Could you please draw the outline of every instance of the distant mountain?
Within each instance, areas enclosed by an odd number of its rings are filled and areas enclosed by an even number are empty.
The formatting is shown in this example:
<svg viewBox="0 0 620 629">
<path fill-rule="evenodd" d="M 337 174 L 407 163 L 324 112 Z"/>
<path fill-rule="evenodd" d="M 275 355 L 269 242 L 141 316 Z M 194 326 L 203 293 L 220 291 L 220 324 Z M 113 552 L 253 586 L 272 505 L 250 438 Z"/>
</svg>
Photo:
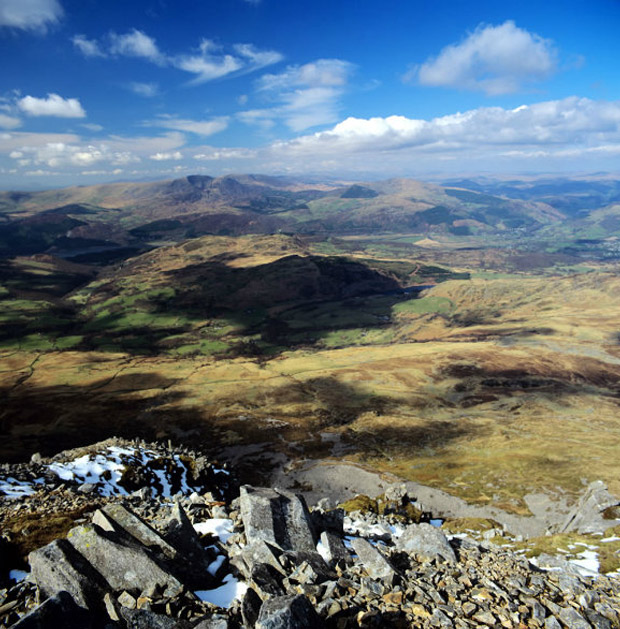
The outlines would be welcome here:
<svg viewBox="0 0 620 629">
<path fill-rule="evenodd" d="M 328 235 L 383 233 L 508 234 L 524 230 L 531 231 L 563 220 L 564 214 L 547 204 L 527 199 L 514 199 L 455 186 L 449 188 L 407 179 L 394 179 L 372 183 L 364 182 L 345 185 L 306 183 L 292 179 L 257 175 L 230 175 L 222 177 L 192 175 L 180 179 L 140 183 L 120 183 L 34 192 L 0 192 L 0 254 L 25 254 L 49 251 L 62 255 L 88 255 L 89 247 L 101 249 L 128 248 L 143 250 L 153 243 L 175 241 L 207 234 L 221 235 L 266 234 L 277 232 Z"/>
<path fill-rule="evenodd" d="M 586 216 L 590 211 L 612 204 L 620 202 L 620 180 L 611 178 L 607 176 L 594 176 L 588 177 L 574 178 L 560 177 L 554 178 L 550 177 L 518 180 L 514 179 L 507 180 L 483 178 L 449 180 L 441 181 L 442 185 L 469 189 L 483 193 L 516 199 L 542 202 L 551 206 L 565 214 L 572 217 Z"/>
</svg>

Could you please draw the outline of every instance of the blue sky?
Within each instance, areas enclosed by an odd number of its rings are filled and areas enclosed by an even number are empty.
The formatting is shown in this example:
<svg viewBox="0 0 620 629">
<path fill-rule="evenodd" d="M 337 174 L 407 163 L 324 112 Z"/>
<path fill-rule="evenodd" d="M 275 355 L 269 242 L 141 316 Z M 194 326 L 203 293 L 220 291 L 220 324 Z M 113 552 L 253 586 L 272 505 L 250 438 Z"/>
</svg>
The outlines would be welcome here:
<svg viewBox="0 0 620 629">
<path fill-rule="evenodd" d="M 518 3 L 398 0 L 131 0 L 0 0 L 0 187 L 22 189 L 134 179 L 175 177 L 193 173 L 253 172 L 364 179 L 394 176 L 426 177 L 436 175 L 489 173 L 618 172 L 620 168 L 620 2 L 614 0 L 523 2 Z"/>
</svg>

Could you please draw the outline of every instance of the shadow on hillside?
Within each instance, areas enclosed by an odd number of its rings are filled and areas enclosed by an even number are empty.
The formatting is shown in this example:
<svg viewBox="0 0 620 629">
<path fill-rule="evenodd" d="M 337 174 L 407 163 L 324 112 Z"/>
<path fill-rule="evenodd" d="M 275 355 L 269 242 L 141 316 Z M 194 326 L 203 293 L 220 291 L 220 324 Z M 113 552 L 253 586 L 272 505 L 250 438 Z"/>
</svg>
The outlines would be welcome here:
<svg viewBox="0 0 620 629">
<path fill-rule="evenodd" d="M 197 433 L 208 432 L 208 426 L 198 408 L 181 406 L 184 396 L 183 392 L 166 390 L 177 381 L 155 373 L 134 373 L 100 380 L 88 385 L 30 386 L 27 382 L 14 388 L 6 387 L 0 388 L 0 461 L 13 462 L 28 460 L 35 451 L 49 456 L 64 449 L 87 445 L 114 436 L 130 438 L 159 439 L 170 439 L 174 442 L 195 441 Z"/>
<path fill-rule="evenodd" d="M 478 404 L 505 398 L 520 397 L 524 395 L 556 399 L 567 396 L 590 394 L 618 399 L 620 404 L 620 366 L 582 356 L 578 368 L 569 369 L 559 364 L 544 363 L 540 367 L 500 368 L 493 369 L 471 364 L 457 363 L 447 366 L 440 371 L 439 378 L 459 378 L 453 389 L 459 406 L 467 408 Z"/>
<path fill-rule="evenodd" d="M 108 347 L 138 355 L 158 353 L 168 342 L 168 337 L 191 332 L 193 323 L 208 322 L 198 333 L 181 342 L 189 344 L 204 341 L 223 341 L 228 347 L 221 356 L 270 357 L 288 347 L 313 344 L 328 330 L 383 327 L 390 320 L 392 305 L 402 299 L 398 280 L 358 262 L 341 258 L 291 255 L 268 263 L 251 267 L 235 267 L 228 264 L 245 254 L 227 253 L 204 262 L 168 272 L 159 288 L 175 290 L 173 296 L 145 298 L 129 311 L 121 306 L 84 325 L 79 333 L 87 333 L 83 343 L 84 349 L 104 349 Z M 118 325 L 128 312 L 142 312 L 155 319 L 174 321 L 171 325 L 144 325 L 125 327 Z M 378 295 L 389 295 L 382 304 L 374 304 L 369 311 L 363 299 Z M 224 339 L 218 332 L 218 326 L 234 328 Z M 130 265 L 125 273 L 128 279 L 133 276 Z"/>
</svg>

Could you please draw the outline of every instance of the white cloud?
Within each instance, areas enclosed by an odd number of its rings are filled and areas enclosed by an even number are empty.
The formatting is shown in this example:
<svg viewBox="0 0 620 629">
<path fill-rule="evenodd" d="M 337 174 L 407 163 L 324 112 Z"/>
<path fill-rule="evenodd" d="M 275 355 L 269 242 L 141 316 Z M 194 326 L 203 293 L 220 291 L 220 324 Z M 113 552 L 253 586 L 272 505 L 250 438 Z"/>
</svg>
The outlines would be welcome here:
<svg viewBox="0 0 620 629">
<path fill-rule="evenodd" d="M 228 127 L 229 120 L 228 117 L 219 117 L 208 120 L 200 121 L 185 119 L 179 119 L 174 116 L 162 116 L 155 120 L 144 123 L 148 126 L 152 126 L 197 134 L 205 136 L 209 136 L 222 131 Z"/>
<path fill-rule="evenodd" d="M 48 25 L 55 23 L 63 16 L 63 10 L 60 4 L 57 0 L 2 0 L 0 3 L 0 26 L 5 26 L 17 28 L 25 30 L 34 30 L 45 31 Z"/>
<path fill-rule="evenodd" d="M 251 44 L 237 44 L 233 47 L 236 53 L 249 61 L 251 70 L 257 70 L 279 62 L 283 59 L 283 55 L 275 51 L 265 50 L 267 51 L 261 51 Z"/>
<path fill-rule="evenodd" d="M 264 128 L 268 128 L 274 125 L 276 120 L 282 119 L 289 128 L 295 131 L 301 131 L 311 127 L 332 122 L 338 119 L 339 102 L 345 90 L 349 77 L 355 67 L 348 62 L 337 59 L 321 59 L 314 62 L 299 66 L 289 66 L 283 73 L 263 75 L 258 83 L 258 91 L 269 99 L 274 100 L 277 104 L 271 108 L 257 109 L 241 112 L 238 118 L 249 124 L 257 124 Z"/>
<path fill-rule="evenodd" d="M 518 27 L 511 20 L 497 26 L 481 25 L 460 43 L 447 46 L 437 56 L 426 61 L 405 76 L 405 80 L 409 80 L 417 76 L 418 82 L 423 85 L 482 91 L 489 95 L 495 95 L 516 92 L 529 82 L 542 80 L 553 74 L 557 68 L 557 56 L 552 42 Z"/>
<path fill-rule="evenodd" d="M 198 84 L 210 81 L 238 71 L 242 69 L 244 65 L 242 60 L 230 54 L 219 54 L 215 52 L 217 48 L 211 40 L 204 39 L 199 46 L 199 53 L 192 55 L 184 55 L 176 57 L 173 61 L 174 67 L 196 75 L 191 84 Z"/>
<path fill-rule="evenodd" d="M 13 129 L 21 126 L 21 120 L 16 117 L 0 113 L 0 128 L 9 129 Z"/>
<path fill-rule="evenodd" d="M 261 50 L 248 43 L 233 44 L 231 52 L 224 52 L 222 48 L 209 39 L 203 39 L 196 50 L 190 53 L 172 55 L 160 50 L 154 38 L 135 28 L 124 34 L 111 33 L 101 42 L 86 39 L 83 35 L 74 36 L 72 42 L 87 57 L 125 56 L 141 58 L 161 66 L 170 66 L 193 75 L 190 84 L 195 85 L 221 78 L 234 73 L 247 73 L 259 70 L 282 60 L 283 56 L 279 52 L 268 50 Z"/>
<path fill-rule="evenodd" d="M 99 44 L 96 40 L 89 40 L 83 35 L 76 35 L 71 40 L 75 47 L 86 57 L 106 57 L 107 55 L 101 48 Z"/>
<path fill-rule="evenodd" d="M 103 130 L 104 127 L 102 125 L 94 123 L 82 123 L 80 126 L 94 132 L 98 132 L 102 130 Z"/>
<path fill-rule="evenodd" d="M 46 98 L 39 98 L 28 96 L 21 98 L 17 103 L 20 110 L 30 116 L 50 116 L 66 118 L 84 118 L 86 114 L 78 99 L 72 98 L 66 99 L 54 93 L 50 93 Z"/>
<path fill-rule="evenodd" d="M 453 161 L 461 166 L 477 163 L 492 169 L 500 167 L 502 162 L 523 165 L 534 158 L 552 161 L 618 155 L 620 147 L 620 102 L 593 101 L 585 98 L 570 97 L 562 100 L 542 102 L 513 109 L 486 107 L 427 120 L 395 116 L 364 119 L 350 117 L 328 130 L 272 144 L 262 159 L 278 160 L 291 166 L 302 163 L 315 168 L 317 164 L 335 162 L 340 169 L 353 164 L 369 169 L 368 164 L 384 169 L 429 168 L 433 163 L 438 170 L 443 170 L 442 163 Z"/>
<path fill-rule="evenodd" d="M 620 143 L 620 102 L 593 101 L 585 98 L 570 97 L 562 100 L 545 102 L 509 109 L 498 107 L 485 107 L 428 120 L 407 118 L 403 116 L 376 117 L 368 119 L 348 118 L 329 130 L 305 136 L 279 144 L 295 151 L 342 151 L 395 150 L 414 147 L 427 150 L 470 150 L 475 147 L 546 146 L 596 143 L 603 139 Z"/>
<path fill-rule="evenodd" d="M 179 150 L 174 152 L 159 152 L 149 156 L 150 159 L 156 161 L 166 161 L 171 160 L 178 161 L 183 159 L 183 155 Z"/>
<path fill-rule="evenodd" d="M 255 159 L 259 154 L 258 150 L 239 147 L 241 148 L 220 148 L 205 146 L 200 148 L 202 152 L 194 155 L 193 158 L 200 161 L 217 161 L 231 159 L 235 160 L 242 159 Z"/>
<path fill-rule="evenodd" d="M 140 163 L 143 158 L 152 154 L 171 152 L 183 145 L 185 141 L 183 134 L 173 132 L 155 137 L 134 137 L 110 136 L 98 142 L 84 142 L 77 136 L 70 134 L 57 134 L 13 133 L 0 135 L 0 153 L 5 153 L 12 159 L 17 161 L 20 166 L 31 166 L 54 168 L 88 168 L 94 165 L 124 166 L 133 163 Z"/>
<path fill-rule="evenodd" d="M 167 61 L 164 55 L 160 52 L 154 39 L 139 30 L 134 28 L 130 32 L 121 35 L 114 33 L 110 34 L 111 45 L 110 46 L 110 52 L 114 54 L 133 57 L 143 58 L 160 65 L 164 65 Z"/>
<path fill-rule="evenodd" d="M 152 83 L 133 82 L 128 85 L 129 89 L 136 94 L 147 98 L 151 98 L 157 96 L 159 92 L 159 87 L 157 83 Z"/>
</svg>

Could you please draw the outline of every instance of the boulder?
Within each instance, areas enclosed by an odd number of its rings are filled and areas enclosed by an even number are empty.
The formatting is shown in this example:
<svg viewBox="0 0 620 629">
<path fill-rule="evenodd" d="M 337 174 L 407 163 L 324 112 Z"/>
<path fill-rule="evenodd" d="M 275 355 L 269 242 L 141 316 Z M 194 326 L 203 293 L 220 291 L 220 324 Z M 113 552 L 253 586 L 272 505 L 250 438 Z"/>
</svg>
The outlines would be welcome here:
<svg viewBox="0 0 620 629">
<path fill-rule="evenodd" d="M 286 595 L 288 596 L 275 597 L 263 602 L 256 625 L 256 629 L 324 629 L 325 626 L 308 599 L 303 595 Z"/>
<path fill-rule="evenodd" d="M 236 555 L 231 559 L 230 563 L 247 579 L 249 578 L 253 568 L 258 563 L 262 563 L 270 565 L 283 575 L 285 574 L 279 559 L 282 554 L 282 550 L 270 543 L 260 540 L 247 545 Z"/>
<path fill-rule="evenodd" d="M 262 488 L 256 488 L 246 485 L 241 488 L 240 495 L 240 511 L 245 529 L 246 540 L 249 544 L 262 540 L 275 544 L 284 550 L 305 551 L 315 551 L 315 538 L 309 512 L 303 497 L 286 491 Z"/>
<path fill-rule="evenodd" d="M 177 549 L 170 545 L 158 532 L 127 508 L 118 503 L 111 503 L 104 506 L 102 510 L 97 510 L 93 516 L 92 523 L 97 525 L 106 531 L 117 532 L 121 529 L 129 535 L 133 537 L 145 546 L 159 553 L 164 557 L 171 559 L 177 558 L 178 553 Z"/>
<path fill-rule="evenodd" d="M 589 484 L 583 495 L 570 512 L 563 524 L 559 528 L 559 532 L 568 532 L 575 531 L 581 534 L 592 533 L 604 533 L 606 529 L 612 525 L 610 521 L 604 519 L 603 512 L 611 507 L 618 505 L 620 501 L 609 492 L 604 482 L 599 479 Z"/>
<path fill-rule="evenodd" d="M 402 535 L 397 539 L 395 544 L 397 549 L 415 555 L 423 560 L 430 560 L 440 558 L 445 561 L 455 563 L 457 558 L 444 533 L 430 524 L 425 523 L 409 525 Z"/>
<path fill-rule="evenodd" d="M 28 558 L 31 568 L 32 576 L 44 597 L 53 597 L 61 592 L 66 592 L 80 608 L 96 610 L 101 607 L 101 602 L 105 593 L 109 589 L 109 585 L 101 574 L 65 539 L 58 539 L 41 548 L 30 553 Z M 60 599 L 51 605 L 63 603 Z"/>
<path fill-rule="evenodd" d="M 76 527 L 70 530 L 67 537 L 70 544 L 101 574 L 114 590 L 119 591 L 125 590 L 139 592 L 147 588 L 160 586 L 164 591 L 165 596 L 175 596 L 182 591 L 183 585 L 171 574 L 160 566 L 146 548 L 132 542 L 128 536 L 120 535 L 102 529 L 98 526 L 90 524 Z"/>
<path fill-rule="evenodd" d="M 351 562 L 351 557 L 341 538 L 329 531 L 323 531 L 320 537 L 320 541 L 318 547 L 318 551 L 328 564 L 332 567 L 338 565 L 343 566 Z"/>
<path fill-rule="evenodd" d="M 396 577 L 396 572 L 388 560 L 374 547 L 365 538 L 354 538 L 351 543 L 356 554 L 358 555 L 359 561 L 370 577 L 382 580 L 389 584 L 393 582 Z"/>
</svg>

